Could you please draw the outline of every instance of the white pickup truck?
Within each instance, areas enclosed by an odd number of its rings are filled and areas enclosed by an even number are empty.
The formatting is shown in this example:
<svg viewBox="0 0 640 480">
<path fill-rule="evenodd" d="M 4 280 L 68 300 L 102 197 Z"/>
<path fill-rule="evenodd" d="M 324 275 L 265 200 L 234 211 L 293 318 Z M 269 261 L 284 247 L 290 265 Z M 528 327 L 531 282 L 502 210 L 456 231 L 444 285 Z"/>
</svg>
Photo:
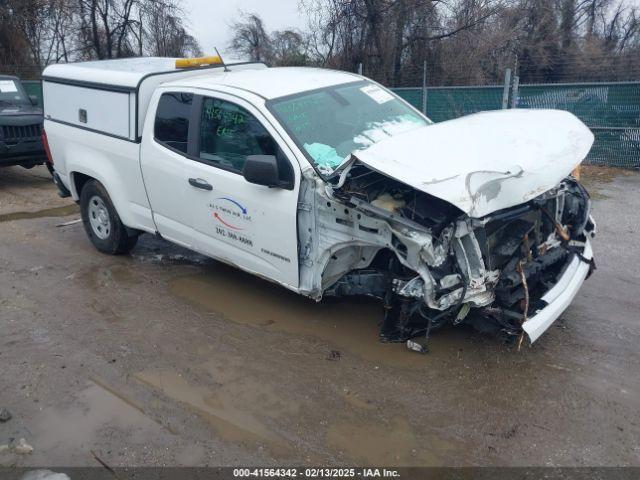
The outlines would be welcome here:
<svg viewBox="0 0 640 480">
<path fill-rule="evenodd" d="M 585 159 L 594 139 L 588 128 L 569 112 L 545 110 L 509 110 L 481 113 L 436 124 L 387 89 L 365 78 L 349 73 L 309 68 L 268 68 L 261 64 L 212 65 L 179 69 L 172 58 L 140 58 L 49 66 L 43 74 L 45 143 L 61 193 L 79 201 L 86 233 L 99 251 L 115 254 L 130 251 L 141 233 L 150 233 L 228 263 L 319 301 L 323 296 L 369 295 L 385 303 L 380 337 L 384 341 L 408 341 L 409 346 L 423 351 L 430 331 L 448 323 L 468 323 L 481 330 L 535 341 L 568 306 L 594 265 L 590 240 L 595 234 L 588 194 L 571 173 Z"/>
</svg>

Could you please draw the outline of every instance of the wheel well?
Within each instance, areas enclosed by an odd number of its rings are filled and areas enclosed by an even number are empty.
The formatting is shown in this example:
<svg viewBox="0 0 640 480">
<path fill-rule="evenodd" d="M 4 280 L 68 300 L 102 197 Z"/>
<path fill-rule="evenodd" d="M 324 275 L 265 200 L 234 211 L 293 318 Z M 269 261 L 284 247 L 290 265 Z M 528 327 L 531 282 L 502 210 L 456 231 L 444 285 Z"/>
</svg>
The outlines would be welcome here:
<svg viewBox="0 0 640 480">
<path fill-rule="evenodd" d="M 79 197 L 81 193 L 82 189 L 87 182 L 88 181 L 93 179 L 93 178 L 85 174 L 77 172 L 73 172 L 73 181 L 76 192 L 78 196 Z"/>
</svg>

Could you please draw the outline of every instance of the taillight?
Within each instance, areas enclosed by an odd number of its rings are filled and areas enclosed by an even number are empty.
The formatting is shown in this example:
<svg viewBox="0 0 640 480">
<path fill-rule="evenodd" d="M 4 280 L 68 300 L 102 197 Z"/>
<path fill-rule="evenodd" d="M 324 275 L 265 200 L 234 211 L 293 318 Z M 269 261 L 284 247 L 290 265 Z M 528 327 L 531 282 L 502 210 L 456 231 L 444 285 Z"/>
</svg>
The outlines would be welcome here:
<svg viewBox="0 0 640 480">
<path fill-rule="evenodd" d="M 54 163 L 49 146 L 47 137 L 46 132 L 43 127 L 41 136 L 42 140 L 42 143 L 46 154 L 47 160 L 47 162 L 51 165 L 55 164 Z"/>
</svg>

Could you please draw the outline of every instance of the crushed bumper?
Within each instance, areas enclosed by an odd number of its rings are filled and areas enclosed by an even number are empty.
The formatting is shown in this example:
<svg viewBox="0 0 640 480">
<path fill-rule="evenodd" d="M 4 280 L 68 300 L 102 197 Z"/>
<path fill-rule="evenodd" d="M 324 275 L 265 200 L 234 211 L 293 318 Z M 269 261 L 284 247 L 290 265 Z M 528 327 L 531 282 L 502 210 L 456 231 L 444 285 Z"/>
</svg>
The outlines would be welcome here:
<svg viewBox="0 0 640 480">
<path fill-rule="evenodd" d="M 585 243 L 584 251 L 582 260 L 576 254 L 554 287 L 553 287 L 541 298 L 547 305 L 539 310 L 524 323 L 522 327 L 532 343 L 536 341 L 566 309 L 570 304 L 588 275 L 591 265 L 583 260 L 590 261 L 593 257 L 593 252 L 588 238 Z"/>
</svg>

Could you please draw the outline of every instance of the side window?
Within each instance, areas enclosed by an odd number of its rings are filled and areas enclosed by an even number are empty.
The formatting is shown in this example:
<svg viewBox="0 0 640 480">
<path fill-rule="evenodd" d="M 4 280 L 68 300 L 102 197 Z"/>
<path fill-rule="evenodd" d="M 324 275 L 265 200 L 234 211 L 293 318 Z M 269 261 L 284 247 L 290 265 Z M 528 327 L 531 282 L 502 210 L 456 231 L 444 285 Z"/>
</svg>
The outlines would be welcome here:
<svg viewBox="0 0 640 480">
<path fill-rule="evenodd" d="M 188 93 L 172 92 L 163 94 L 160 99 L 157 110 L 154 128 L 154 133 L 156 140 L 171 148 L 175 149 L 186 154 L 187 153 L 189 122 L 193 100 L 193 95 Z"/>
<path fill-rule="evenodd" d="M 200 137 L 200 158 L 224 169 L 239 173 L 242 172 L 247 156 L 252 155 L 276 155 L 277 147 L 275 142 L 263 126 L 253 115 L 243 108 L 228 102 L 211 98 L 205 98 L 203 102 Z"/>
</svg>

